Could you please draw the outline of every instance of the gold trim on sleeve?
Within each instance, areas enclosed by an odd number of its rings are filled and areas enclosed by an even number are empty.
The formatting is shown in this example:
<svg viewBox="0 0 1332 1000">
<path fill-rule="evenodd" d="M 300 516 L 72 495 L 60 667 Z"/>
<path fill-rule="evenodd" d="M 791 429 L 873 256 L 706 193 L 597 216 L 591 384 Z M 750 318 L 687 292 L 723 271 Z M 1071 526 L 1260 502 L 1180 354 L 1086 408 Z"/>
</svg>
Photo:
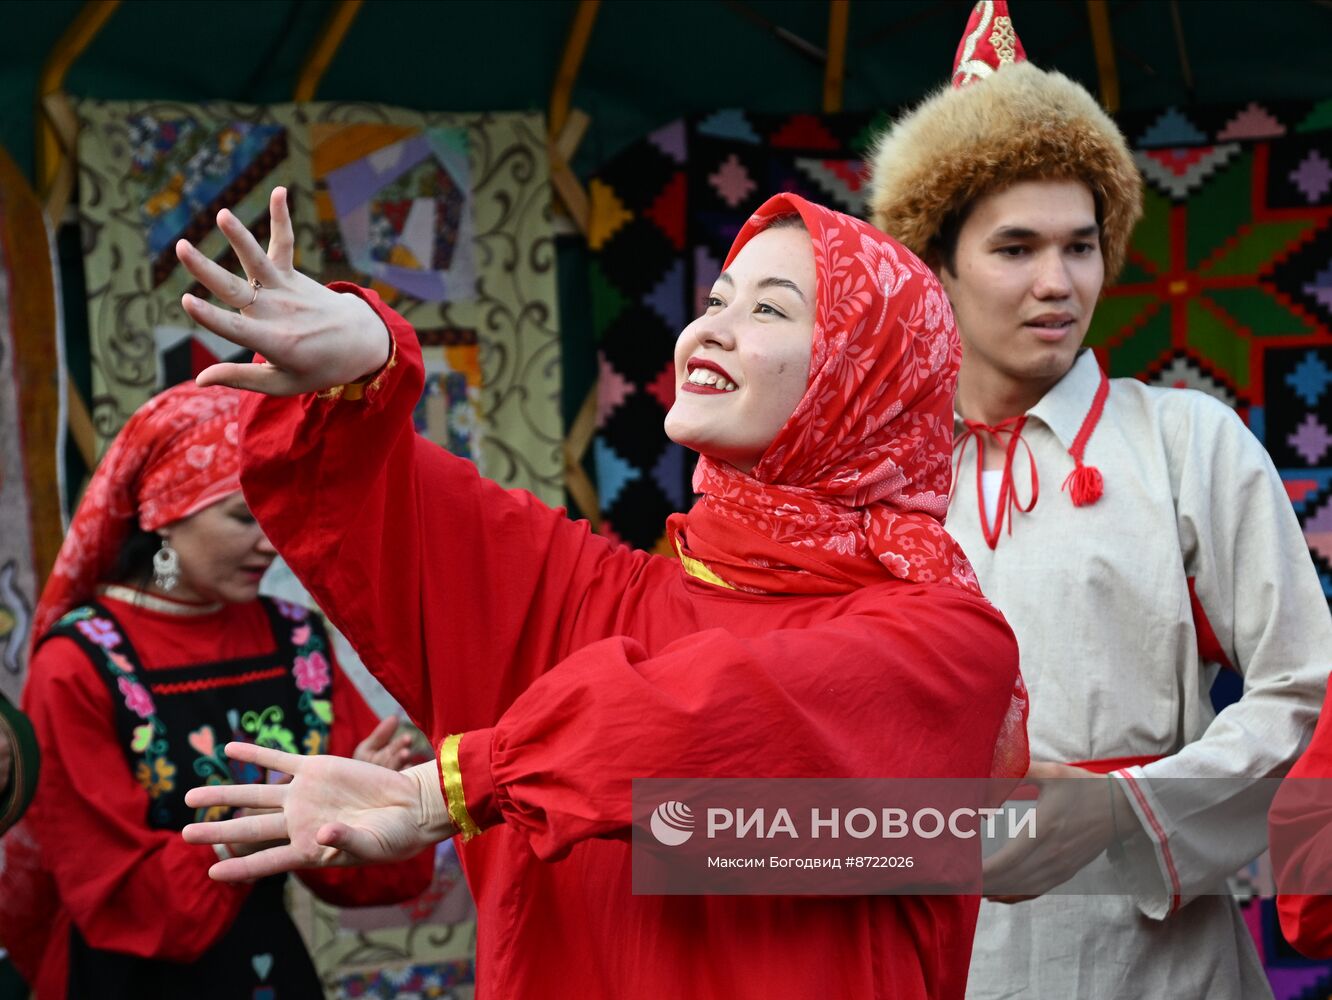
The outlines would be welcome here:
<svg viewBox="0 0 1332 1000">
<path fill-rule="evenodd" d="M 378 390 L 391 369 L 395 367 L 397 362 L 397 338 L 390 333 L 390 354 L 387 361 L 371 379 L 365 379 L 338 385 L 317 393 L 319 399 L 329 401 L 337 400 L 351 402 L 362 401 L 367 391 Z"/>
<path fill-rule="evenodd" d="M 463 734 L 455 734 L 444 738 L 439 747 L 439 763 L 448 811 L 464 842 L 481 832 L 471 817 L 467 809 L 459 761 L 459 748 Z"/>
</svg>

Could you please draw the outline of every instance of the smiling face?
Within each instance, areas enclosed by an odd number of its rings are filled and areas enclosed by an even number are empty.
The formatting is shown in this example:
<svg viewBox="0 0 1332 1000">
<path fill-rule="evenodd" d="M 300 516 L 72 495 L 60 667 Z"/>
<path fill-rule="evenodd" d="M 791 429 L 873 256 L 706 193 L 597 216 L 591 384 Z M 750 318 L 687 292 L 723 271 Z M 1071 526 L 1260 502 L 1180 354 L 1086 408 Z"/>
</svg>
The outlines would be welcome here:
<svg viewBox="0 0 1332 1000">
<path fill-rule="evenodd" d="M 938 271 L 956 316 L 964 348 L 958 389 L 960 408 L 970 417 L 968 403 L 975 398 L 1005 396 L 1023 412 L 1035 403 L 1070 369 L 1083 342 L 1104 281 L 1104 270 L 1094 198 L 1086 184 L 1072 180 L 1025 181 L 977 200 L 959 231 L 953 265 Z"/>
<path fill-rule="evenodd" d="M 665 420 L 666 433 L 673 441 L 750 473 L 799 402 L 808 384 L 816 302 L 816 271 L 810 237 L 802 225 L 780 225 L 763 231 L 749 240 L 714 284 L 704 314 L 687 326 L 678 339 L 675 352 L 676 399 Z"/>
<path fill-rule="evenodd" d="M 180 579 L 168 596 L 187 601 L 223 601 L 229 603 L 243 603 L 256 599 L 263 574 L 276 556 L 276 552 L 249 510 L 241 493 L 234 494 L 158 531 L 179 555 Z"/>
</svg>

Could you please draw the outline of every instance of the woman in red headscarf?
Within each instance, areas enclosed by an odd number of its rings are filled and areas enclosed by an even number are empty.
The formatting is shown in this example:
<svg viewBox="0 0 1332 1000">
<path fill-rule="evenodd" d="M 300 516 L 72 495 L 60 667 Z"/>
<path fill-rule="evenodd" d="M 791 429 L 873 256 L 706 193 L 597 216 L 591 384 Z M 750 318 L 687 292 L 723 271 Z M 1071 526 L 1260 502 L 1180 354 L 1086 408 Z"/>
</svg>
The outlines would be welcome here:
<svg viewBox="0 0 1332 1000">
<path fill-rule="evenodd" d="M 861 222 L 785 194 L 768 201 L 740 232 L 703 314 L 679 336 L 670 436 L 702 453 L 694 479 L 702 500 L 668 526 L 677 559 L 621 548 L 520 491 L 505 491 L 414 433 L 410 415 L 422 388 L 422 359 L 412 329 L 372 293 L 343 284 L 324 289 L 291 269 L 291 228 L 282 190 L 271 201 L 274 237 L 267 256 L 229 212 L 218 216 L 251 281 L 229 275 L 182 241 L 181 261 L 235 313 L 186 297 L 185 306 L 199 323 L 264 355 L 267 363 L 210 368 L 199 380 L 265 391 L 245 404 L 242 486 L 264 529 L 327 611 L 440 748 L 440 762 L 391 776 L 360 766 L 307 769 L 294 758 L 236 751 L 297 773 L 292 784 L 239 797 L 200 788 L 191 802 L 250 802 L 283 812 L 189 830 L 191 840 L 285 838 L 289 844 L 217 865 L 214 877 L 232 879 L 293 866 L 395 856 L 430 838 L 463 834 L 461 855 L 479 910 L 478 997 L 962 997 L 978 899 L 969 896 L 804 898 L 631 895 L 630 884 L 631 779 L 657 777 L 976 777 L 1022 774 L 1026 765 L 1025 708 L 1014 641 L 942 524 L 949 488 L 952 404 L 960 348 L 949 308 L 932 273 L 900 245 Z"/>
<path fill-rule="evenodd" d="M 132 416 L 98 466 L 69 530 L 35 616 L 37 642 L 23 699 L 44 757 L 37 794 L 10 852 L 0 884 L 0 935 L 40 997 L 323 997 L 318 977 L 285 909 L 281 877 L 236 886 L 211 881 L 206 871 L 231 849 L 186 844 L 177 833 L 188 822 L 228 815 L 228 809 L 190 809 L 183 794 L 197 785 L 264 781 L 262 770 L 228 761 L 221 748 L 229 739 L 300 753 L 342 753 L 395 766 L 407 762 L 392 719 L 381 724 L 337 667 L 322 624 L 307 609 L 258 597 L 260 579 L 275 553 L 239 494 L 238 415 L 241 393 L 185 384 L 155 396 Z M 433 866 L 430 851 L 406 861 L 347 877 L 330 869 L 301 876 L 319 896 L 344 906 L 413 898 L 427 887 Z"/>
</svg>

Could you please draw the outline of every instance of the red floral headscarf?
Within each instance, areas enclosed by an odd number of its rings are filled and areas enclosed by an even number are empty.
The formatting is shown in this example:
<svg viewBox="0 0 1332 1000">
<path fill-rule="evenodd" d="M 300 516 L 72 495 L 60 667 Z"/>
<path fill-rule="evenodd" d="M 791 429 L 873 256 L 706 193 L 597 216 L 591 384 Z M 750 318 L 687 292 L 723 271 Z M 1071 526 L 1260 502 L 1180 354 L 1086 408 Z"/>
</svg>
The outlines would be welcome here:
<svg viewBox="0 0 1332 1000">
<path fill-rule="evenodd" d="M 101 460 L 75 514 L 37 608 L 33 635 L 36 642 L 65 613 L 90 599 L 98 583 L 104 583 L 135 520 L 147 532 L 182 519 L 239 491 L 238 413 L 243 392 L 223 387 L 200 388 L 188 381 L 157 394 L 132 415 Z"/>
<path fill-rule="evenodd" d="M 961 350 L 952 310 L 934 273 L 901 244 L 863 222 L 783 193 L 768 200 L 741 229 L 725 262 L 727 268 L 747 242 L 778 218 L 798 213 L 810 235 L 816 264 L 817 298 L 809 382 L 804 396 L 749 475 L 726 463 L 700 456 L 694 476 L 694 489 L 703 496 L 688 514 L 672 515 L 667 528 L 683 558 L 699 560 L 724 583 L 737 589 L 774 593 L 837 593 L 889 579 L 948 583 L 979 594 L 976 576 L 960 547 L 942 527 L 949 502 L 954 395 Z"/>
</svg>

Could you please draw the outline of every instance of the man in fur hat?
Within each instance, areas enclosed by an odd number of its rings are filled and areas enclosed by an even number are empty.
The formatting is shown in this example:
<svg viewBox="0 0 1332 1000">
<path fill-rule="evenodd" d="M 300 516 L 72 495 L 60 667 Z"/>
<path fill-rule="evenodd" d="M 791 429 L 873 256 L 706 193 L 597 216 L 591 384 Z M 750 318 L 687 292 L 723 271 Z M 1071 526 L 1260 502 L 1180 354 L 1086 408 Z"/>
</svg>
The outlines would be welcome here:
<svg viewBox="0 0 1332 1000">
<path fill-rule="evenodd" d="M 970 997 L 1166 997 L 1248 998 L 1271 995 L 1253 943 L 1225 880 L 1265 848 L 1266 779 L 1281 776 L 1308 740 L 1329 670 L 1332 622 L 1287 495 L 1262 446 L 1226 406 L 1204 394 L 1107 379 L 1083 341 L 1103 286 L 1119 273 L 1140 208 L 1141 179 L 1121 133 L 1081 85 L 1027 63 L 1004 3 L 977 3 L 958 53 L 953 81 L 891 127 L 875 151 L 871 220 L 925 258 L 943 279 L 962 334 L 964 353 L 956 400 L 956 472 L 948 525 L 972 561 L 987 596 L 1004 612 L 1018 637 L 1031 703 L 1032 778 L 1042 782 L 1035 838 L 1015 841 L 990 858 L 968 989 Z M 1244 697 L 1216 715 L 1208 698 L 1213 679 L 1225 667 L 1243 675 Z"/>
</svg>

